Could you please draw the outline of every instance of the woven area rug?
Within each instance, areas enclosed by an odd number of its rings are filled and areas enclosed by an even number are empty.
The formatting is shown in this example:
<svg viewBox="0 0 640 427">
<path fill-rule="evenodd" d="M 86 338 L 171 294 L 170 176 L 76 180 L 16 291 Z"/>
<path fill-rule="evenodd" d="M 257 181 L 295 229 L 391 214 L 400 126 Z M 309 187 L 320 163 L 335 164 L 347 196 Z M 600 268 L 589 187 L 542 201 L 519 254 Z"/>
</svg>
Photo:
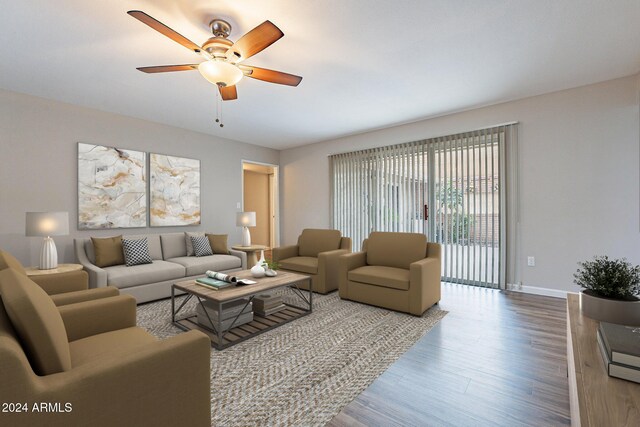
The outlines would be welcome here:
<svg viewBox="0 0 640 427">
<path fill-rule="evenodd" d="M 421 318 L 352 302 L 340 300 L 337 291 L 325 296 L 314 293 L 313 313 L 221 351 L 211 350 L 212 426 L 321 426 L 326 424 L 439 321 L 447 313 L 434 305 Z M 138 324 L 159 338 L 165 338 L 183 332 L 170 323 L 170 300 L 164 300 L 138 306 Z M 282 290 L 284 299 L 293 301 L 294 295 L 288 290 Z M 186 310 L 193 310 L 195 306 L 189 302 Z"/>
</svg>

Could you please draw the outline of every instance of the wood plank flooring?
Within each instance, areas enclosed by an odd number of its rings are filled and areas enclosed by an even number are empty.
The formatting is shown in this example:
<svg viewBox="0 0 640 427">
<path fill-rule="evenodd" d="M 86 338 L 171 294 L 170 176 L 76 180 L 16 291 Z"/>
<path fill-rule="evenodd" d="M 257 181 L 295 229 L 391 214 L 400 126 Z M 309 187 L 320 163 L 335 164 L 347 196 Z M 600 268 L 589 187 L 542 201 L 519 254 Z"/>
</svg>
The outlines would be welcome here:
<svg viewBox="0 0 640 427">
<path fill-rule="evenodd" d="M 448 315 L 332 420 L 329 426 L 480 426 L 487 425 L 510 426 L 555 426 L 570 425 L 566 351 L 566 301 L 562 299 L 449 284 L 444 284 L 441 308 L 449 311 Z"/>
</svg>

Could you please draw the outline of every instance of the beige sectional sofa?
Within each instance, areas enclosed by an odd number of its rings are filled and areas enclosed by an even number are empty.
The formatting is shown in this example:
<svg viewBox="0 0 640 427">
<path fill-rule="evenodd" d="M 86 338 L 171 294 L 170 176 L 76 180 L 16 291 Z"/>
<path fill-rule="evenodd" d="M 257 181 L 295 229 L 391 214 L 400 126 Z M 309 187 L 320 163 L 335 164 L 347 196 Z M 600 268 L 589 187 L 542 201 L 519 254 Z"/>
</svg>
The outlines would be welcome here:
<svg viewBox="0 0 640 427">
<path fill-rule="evenodd" d="M 187 256 L 185 233 L 164 233 L 162 234 L 124 235 L 123 238 L 147 238 L 149 250 L 153 263 L 133 266 L 119 265 L 101 268 L 95 265 L 95 256 L 93 244 L 91 238 L 80 238 L 74 239 L 75 252 L 79 262 L 89 274 L 89 287 L 94 288 L 109 286 L 117 287 L 120 291 L 134 296 L 139 303 L 165 298 L 171 296 L 171 285 L 177 281 L 202 277 L 207 270 L 213 270 L 227 273 L 246 269 L 246 253 L 230 249 L 228 254 L 217 254 L 201 257 Z"/>
</svg>

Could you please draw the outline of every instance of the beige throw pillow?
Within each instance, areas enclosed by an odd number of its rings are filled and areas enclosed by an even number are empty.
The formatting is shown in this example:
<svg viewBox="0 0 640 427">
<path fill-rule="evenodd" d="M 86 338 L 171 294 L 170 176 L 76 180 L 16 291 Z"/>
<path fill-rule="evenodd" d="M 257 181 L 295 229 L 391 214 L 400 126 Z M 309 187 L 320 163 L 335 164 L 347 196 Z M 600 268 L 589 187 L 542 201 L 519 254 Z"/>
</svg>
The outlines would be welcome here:
<svg viewBox="0 0 640 427">
<path fill-rule="evenodd" d="M 210 245 L 213 252 L 213 254 L 229 254 L 228 245 L 228 235 L 224 234 L 223 235 L 205 234 L 209 240 Z"/>
<path fill-rule="evenodd" d="M 125 262 L 122 244 L 122 235 L 106 238 L 97 238 L 91 237 L 94 248 L 95 256 L 95 265 L 101 268 L 116 265 L 123 265 Z"/>
</svg>

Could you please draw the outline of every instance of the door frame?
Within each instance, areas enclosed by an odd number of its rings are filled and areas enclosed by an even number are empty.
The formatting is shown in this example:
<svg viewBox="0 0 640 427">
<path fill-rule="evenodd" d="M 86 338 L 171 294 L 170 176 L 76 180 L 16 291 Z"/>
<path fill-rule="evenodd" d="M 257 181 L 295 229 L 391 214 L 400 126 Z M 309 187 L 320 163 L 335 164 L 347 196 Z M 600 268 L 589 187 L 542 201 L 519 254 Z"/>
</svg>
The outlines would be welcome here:
<svg viewBox="0 0 640 427">
<path fill-rule="evenodd" d="M 264 166 L 273 168 L 273 185 L 270 185 L 270 190 L 274 192 L 270 196 L 270 199 L 276 201 L 271 208 L 273 214 L 272 223 L 274 229 L 270 230 L 272 247 L 276 247 L 280 246 L 280 208 L 279 185 L 279 165 L 257 161 L 242 159 L 241 162 L 241 202 L 240 200 L 241 211 L 244 211 L 244 164 L 250 164 Z"/>
</svg>

